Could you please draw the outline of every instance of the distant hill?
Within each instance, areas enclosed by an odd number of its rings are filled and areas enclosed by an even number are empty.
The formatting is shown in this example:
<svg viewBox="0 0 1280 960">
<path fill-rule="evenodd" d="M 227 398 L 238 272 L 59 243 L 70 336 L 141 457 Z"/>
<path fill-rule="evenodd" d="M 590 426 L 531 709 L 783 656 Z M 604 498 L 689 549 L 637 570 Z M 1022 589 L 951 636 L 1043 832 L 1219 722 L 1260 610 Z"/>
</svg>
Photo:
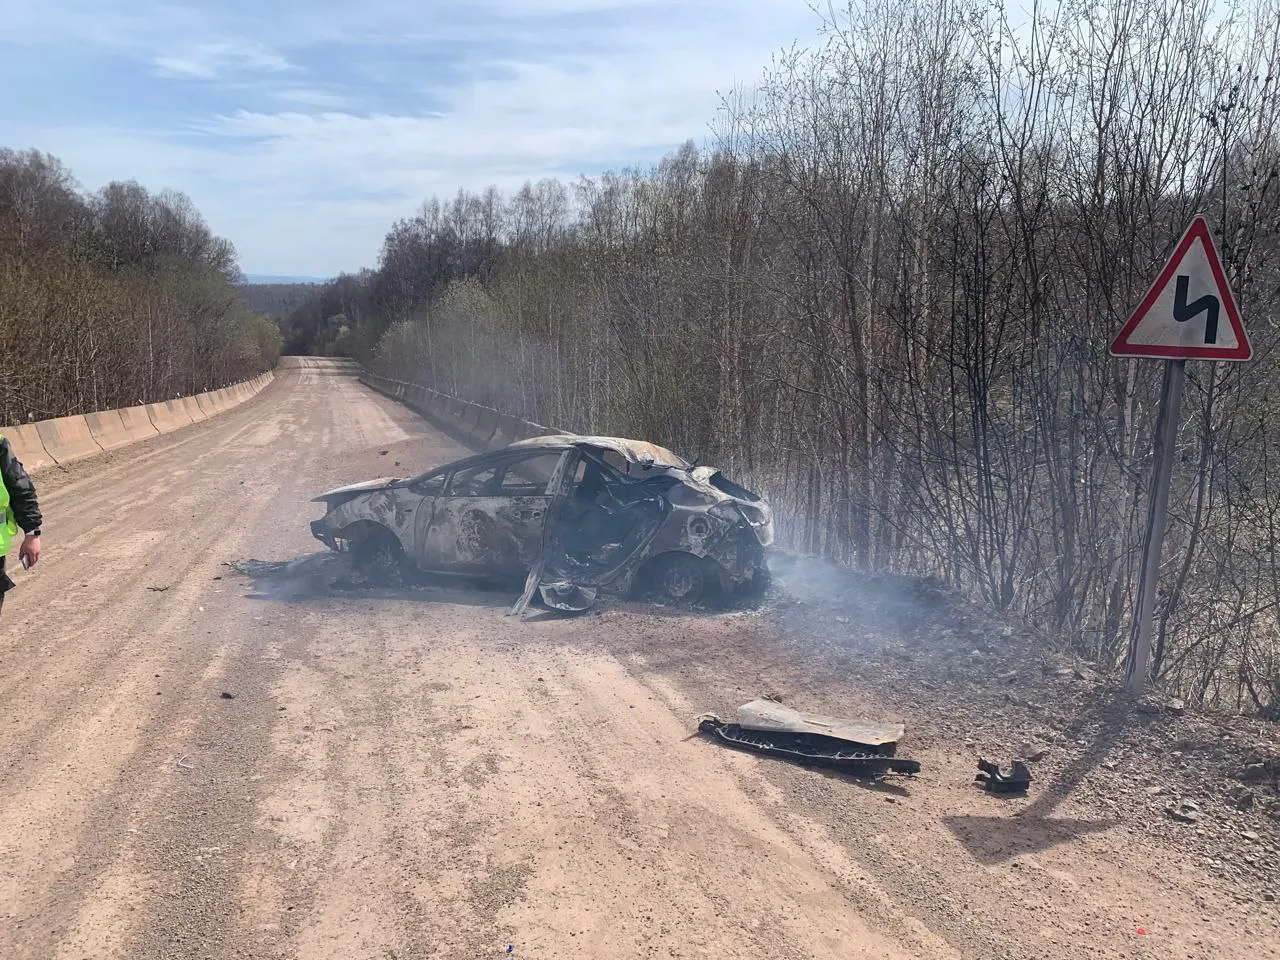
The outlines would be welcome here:
<svg viewBox="0 0 1280 960">
<path fill-rule="evenodd" d="M 247 274 L 244 279 L 246 284 L 255 285 L 309 284 L 320 284 L 326 282 L 328 278 L 308 276 L 267 275 Z"/>
<path fill-rule="evenodd" d="M 237 289 L 242 303 L 251 310 L 282 320 L 316 291 L 317 281 L 275 282 L 248 282 L 238 285 Z"/>
</svg>

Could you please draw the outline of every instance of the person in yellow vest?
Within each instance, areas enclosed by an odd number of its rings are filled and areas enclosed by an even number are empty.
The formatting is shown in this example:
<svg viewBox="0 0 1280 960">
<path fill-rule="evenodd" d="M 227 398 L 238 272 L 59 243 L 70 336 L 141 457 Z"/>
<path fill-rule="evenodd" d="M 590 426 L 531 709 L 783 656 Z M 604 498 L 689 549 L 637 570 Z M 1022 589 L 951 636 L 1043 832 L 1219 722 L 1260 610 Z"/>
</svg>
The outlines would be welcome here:
<svg viewBox="0 0 1280 960">
<path fill-rule="evenodd" d="M 34 567 L 39 560 L 41 549 L 41 526 L 42 518 L 33 482 L 13 452 L 8 440 L 0 434 L 0 531 L 0 609 L 3 605 L 4 595 L 15 585 L 5 572 L 3 564 L 19 528 L 26 532 L 19 550 L 19 558 L 25 568 Z"/>
</svg>

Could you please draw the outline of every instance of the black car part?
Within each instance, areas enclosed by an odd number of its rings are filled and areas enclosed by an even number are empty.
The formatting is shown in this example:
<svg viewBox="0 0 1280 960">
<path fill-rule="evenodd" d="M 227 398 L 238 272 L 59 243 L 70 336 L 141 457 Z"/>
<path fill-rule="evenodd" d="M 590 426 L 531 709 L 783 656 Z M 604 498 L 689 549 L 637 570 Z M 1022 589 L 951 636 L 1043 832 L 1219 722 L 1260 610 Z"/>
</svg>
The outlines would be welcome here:
<svg viewBox="0 0 1280 960">
<path fill-rule="evenodd" d="M 995 793 L 1022 793 L 1027 791 L 1032 780 L 1031 771 L 1025 762 L 1013 760 L 1009 772 L 1005 772 L 1000 764 L 990 762 L 984 759 L 978 759 L 979 772 L 975 777 L 975 782 L 981 782 L 987 791 Z"/>
<path fill-rule="evenodd" d="M 895 756 L 896 744 L 860 745 L 844 739 L 817 734 L 747 729 L 735 723 L 727 723 L 712 715 L 700 718 L 699 731 L 710 735 L 732 747 L 778 756 L 808 765 L 834 768 L 857 774 L 875 775 L 896 774 L 914 775 L 920 772 L 920 762 Z"/>
</svg>

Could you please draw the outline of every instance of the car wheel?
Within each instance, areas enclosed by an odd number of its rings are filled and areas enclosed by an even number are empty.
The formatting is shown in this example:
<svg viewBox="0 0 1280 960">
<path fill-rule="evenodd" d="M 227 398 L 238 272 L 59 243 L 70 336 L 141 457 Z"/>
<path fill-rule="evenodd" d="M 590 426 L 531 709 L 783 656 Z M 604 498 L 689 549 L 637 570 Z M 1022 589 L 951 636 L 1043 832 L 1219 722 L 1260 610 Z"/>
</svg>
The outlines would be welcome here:
<svg viewBox="0 0 1280 960">
<path fill-rule="evenodd" d="M 378 528 L 360 532 L 353 540 L 351 551 L 357 574 L 368 583 L 379 586 L 397 586 L 403 582 L 404 557 L 400 542 L 387 530 Z"/>
<path fill-rule="evenodd" d="M 747 585 L 745 592 L 746 596 L 753 599 L 759 599 L 765 596 L 773 582 L 770 571 L 762 566 L 757 569 Z"/>
<path fill-rule="evenodd" d="M 669 553 L 656 558 L 650 567 L 649 578 L 652 589 L 660 598 L 673 603 L 689 605 L 697 603 L 707 594 L 708 578 L 705 563 L 688 553 Z"/>
</svg>

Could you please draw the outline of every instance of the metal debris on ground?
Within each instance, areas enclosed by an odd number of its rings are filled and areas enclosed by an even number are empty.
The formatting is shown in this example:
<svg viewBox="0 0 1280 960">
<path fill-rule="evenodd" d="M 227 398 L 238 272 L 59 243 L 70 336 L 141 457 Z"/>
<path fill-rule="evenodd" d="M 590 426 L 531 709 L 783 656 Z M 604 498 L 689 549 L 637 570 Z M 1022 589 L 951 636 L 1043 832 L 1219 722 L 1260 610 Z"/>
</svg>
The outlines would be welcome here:
<svg viewBox="0 0 1280 960">
<path fill-rule="evenodd" d="M 1000 764 L 991 762 L 984 759 L 978 759 L 979 772 L 975 777 L 975 782 L 980 782 L 988 792 L 999 793 L 1022 793 L 1027 791 L 1033 778 L 1027 764 L 1018 760 L 1011 761 L 1010 770 L 1006 772 Z"/>
<path fill-rule="evenodd" d="M 588 610 L 594 602 L 598 592 L 596 588 L 583 586 L 564 580 L 550 582 L 542 582 L 538 589 L 544 604 L 549 608 L 566 612 L 582 612 Z"/>
<path fill-rule="evenodd" d="M 920 772 L 920 762 L 897 757 L 896 749 L 905 732 L 904 725 L 870 724 L 844 719 L 802 713 L 769 699 L 756 699 L 738 708 L 735 722 L 729 724 L 712 713 L 699 717 L 699 731 L 735 748 L 770 754 L 805 764 L 841 769 L 854 774 L 882 776 L 890 773 L 912 775 Z"/>
</svg>

